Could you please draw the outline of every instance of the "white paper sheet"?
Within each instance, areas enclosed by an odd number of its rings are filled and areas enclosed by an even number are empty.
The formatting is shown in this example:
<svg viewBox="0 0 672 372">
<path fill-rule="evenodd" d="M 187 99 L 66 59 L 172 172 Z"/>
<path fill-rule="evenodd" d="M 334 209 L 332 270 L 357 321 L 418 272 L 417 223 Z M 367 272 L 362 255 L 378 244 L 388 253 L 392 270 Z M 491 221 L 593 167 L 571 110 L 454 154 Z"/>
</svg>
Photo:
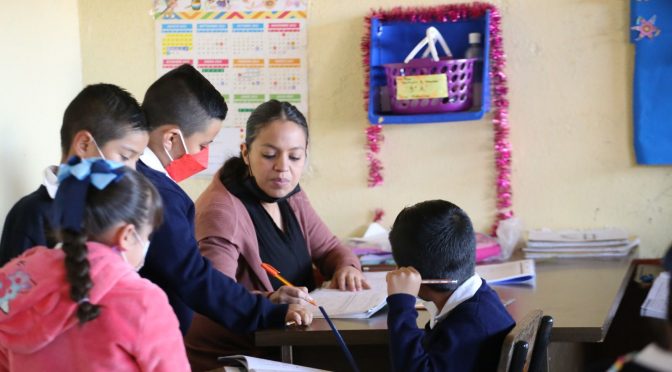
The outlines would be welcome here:
<svg viewBox="0 0 672 372">
<path fill-rule="evenodd" d="M 387 272 L 365 272 L 364 275 L 371 288 L 357 292 L 342 291 L 335 289 L 322 288 L 314 290 L 310 294 L 319 305 L 324 307 L 328 315 L 332 318 L 368 318 L 386 305 L 387 291 L 387 286 L 385 278 Z M 324 317 L 316 306 L 313 312 L 314 317 L 320 318 Z M 326 287 L 329 283 L 325 281 L 324 286 Z"/>
<path fill-rule="evenodd" d="M 283 371 L 310 372 L 320 372 L 326 370 L 317 369 L 291 364 L 279 362 L 271 360 L 241 355 L 235 355 L 233 356 L 221 357 L 217 360 L 221 362 L 235 363 L 243 366 L 245 371 L 253 371 L 257 372 L 272 371 L 282 372 Z"/>
<path fill-rule="evenodd" d="M 652 317 L 662 319 L 667 319 L 667 301 L 669 293 L 669 286 L 670 274 L 667 272 L 662 272 L 655 280 L 643 304 L 642 303 L 640 314 L 644 316 Z"/>
</svg>

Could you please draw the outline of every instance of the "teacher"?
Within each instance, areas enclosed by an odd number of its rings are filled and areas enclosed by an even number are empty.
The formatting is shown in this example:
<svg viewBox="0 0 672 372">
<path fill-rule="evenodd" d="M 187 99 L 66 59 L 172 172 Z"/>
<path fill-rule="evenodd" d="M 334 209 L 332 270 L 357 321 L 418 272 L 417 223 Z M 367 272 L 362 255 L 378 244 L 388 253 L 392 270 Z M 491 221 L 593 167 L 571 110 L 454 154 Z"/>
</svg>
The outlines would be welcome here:
<svg viewBox="0 0 672 372">
<path fill-rule="evenodd" d="M 241 146 L 241 154 L 226 161 L 213 180 L 196 202 L 196 236 L 202 254 L 211 260 L 215 267 L 253 292 L 265 294 L 273 303 L 298 303 L 310 306 L 306 301 L 310 299 L 308 292 L 316 287 L 313 264 L 325 278 L 331 278 L 331 288 L 356 291 L 369 287 L 363 276 L 358 258 L 334 236 L 312 207 L 305 192 L 300 189 L 299 182 L 306 163 L 309 134 L 307 122 L 303 114 L 290 103 L 272 100 L 262 104 L 254 110 L 247 121 L 245 142 Z M 193 370 L 217 367 L 216 358 L 223 355 L 243 352 L 254 355 L 251 338 L 239 338 L 206 318 L 197 315 L 185 340 Z M 298 287 L 287 287 L 264 271 L 261 266 L 262 262 L 270 264 L 281 272 L 282 276 Z"/>
</svg>

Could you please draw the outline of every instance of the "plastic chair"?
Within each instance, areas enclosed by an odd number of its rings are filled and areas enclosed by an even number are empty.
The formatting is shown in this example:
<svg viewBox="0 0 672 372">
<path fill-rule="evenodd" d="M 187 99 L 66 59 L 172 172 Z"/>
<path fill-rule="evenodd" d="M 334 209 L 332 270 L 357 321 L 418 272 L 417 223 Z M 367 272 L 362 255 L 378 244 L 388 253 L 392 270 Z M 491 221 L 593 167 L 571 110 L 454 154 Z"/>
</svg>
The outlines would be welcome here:
<svg viewBox="0 0 672 372">
<path fill-rule="evenodd" d="M 543 313 L 541 310 L 533 310 L 526 315 L 509 333 L 505 338 L 502 347 L 497 372 L 521 372 L 527 369 L 530 363 L 531 357 L 534 351 L 535 342 Z"/>
<path fill-rule="evenodd" d="M 551 315 L 544 315 L 541 319 L 540 325 L 537 334 L 533 350 L 528 372 L 545 372 L 549 371 L 548 358 L 548 354 L 547 352 L 553 325 L 553 319 Z"/>
</svg>

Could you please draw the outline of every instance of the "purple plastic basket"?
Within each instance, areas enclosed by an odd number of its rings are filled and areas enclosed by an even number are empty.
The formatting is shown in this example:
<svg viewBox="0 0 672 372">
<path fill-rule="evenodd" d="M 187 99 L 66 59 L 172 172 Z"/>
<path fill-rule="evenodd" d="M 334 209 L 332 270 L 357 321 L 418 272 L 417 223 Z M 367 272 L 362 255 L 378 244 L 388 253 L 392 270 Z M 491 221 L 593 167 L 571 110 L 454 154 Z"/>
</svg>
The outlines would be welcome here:
<svg viewBox="0 0 672 372">
<path fill-rule="evenodd" d="M 412 59 L 407 63 L 384 64 L 390 99 L 390 105 L 392 112 L 402 114 L 430 113 L 464 111 L 471 108 L 473 100 L 473 87 L 472 83 L 473 69 L 475 59 L 440 59 L 437 63 L 430 58 Z M 447 74 L 448 97 L 443 98 L 396 100 L 396 76 L 430 75 L 434 74 Z"/>
</svg>

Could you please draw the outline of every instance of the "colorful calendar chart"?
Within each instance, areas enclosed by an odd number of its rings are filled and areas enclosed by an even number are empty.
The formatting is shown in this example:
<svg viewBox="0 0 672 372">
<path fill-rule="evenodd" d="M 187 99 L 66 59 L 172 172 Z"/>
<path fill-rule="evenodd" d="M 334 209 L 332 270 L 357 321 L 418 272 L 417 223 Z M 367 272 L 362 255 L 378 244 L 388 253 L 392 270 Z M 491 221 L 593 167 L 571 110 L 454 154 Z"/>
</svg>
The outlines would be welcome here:
<svg viewBox="0 0 672 372">
<path fill-rule="evenodd" d="M 268 26 L 268 51 L 270 55 L 291 55 L 300 53 L 301 41 L 301 24 L 297 22 L 279 22 L 277 23 L 270 23 Z"/>
<path fill-rule="evenodd" d="M 197 65 L 197 69 L 207 76 L 209 80 L 220 92 L 224 92 L 230 90 L 231 86 L 230 85 L 232 80 L 230 76 L 229 59 L 198 59 Z"/>
<path fill-rule="evenodd" d="M 264 36 L 265 28 L 265 23 L 249 22 L 251 23 L 234 23 L 232 29 L 231 46 L 230 51 L 232 56 L 250 57 L 253 56 L 263 56 L 265 53 L 265 40 Z"/>
<path fill-rule="evenodd" d="M 210 57 L 215 57 L 228 54 L 228 46 L 225 42 L 228 38 L 228 24 L 224 23 L 223 24 L 217 23 L 202 23 L 196 25 L 195 43 L 197 48 L 196 53 L 198 56 L 203 58 Z"/>
<path fill-rule="evenodd" d="M 239 154 L 241 143 L 244 139 L 246 121 L 253 109 L 263 102 L 272 99 L 291 102 L 307 115 L 308 102 L 307 59 L 307 0 L 229 0 L 223 1 L 201 0 L 155 0 L 153 14 L 156 20 L 155 32 L 157 53 L 156 65 L 157 77 L 185 63 L 193 65 L 219 90 L 226 100 L 229 110 L 221 131 L 211 145 L 209 168 L 200 174 L 208 178 L 217 171 L 228 157 Z"/>
<path fill-rule="evenodd" d="M 234 59 L 232 73 L 234 76 L 234 90 L 238 92 L 259 92 L 265 89 L 266 75 L 265 61 L 262 57 L 261 59 Z"/>
</svg>

